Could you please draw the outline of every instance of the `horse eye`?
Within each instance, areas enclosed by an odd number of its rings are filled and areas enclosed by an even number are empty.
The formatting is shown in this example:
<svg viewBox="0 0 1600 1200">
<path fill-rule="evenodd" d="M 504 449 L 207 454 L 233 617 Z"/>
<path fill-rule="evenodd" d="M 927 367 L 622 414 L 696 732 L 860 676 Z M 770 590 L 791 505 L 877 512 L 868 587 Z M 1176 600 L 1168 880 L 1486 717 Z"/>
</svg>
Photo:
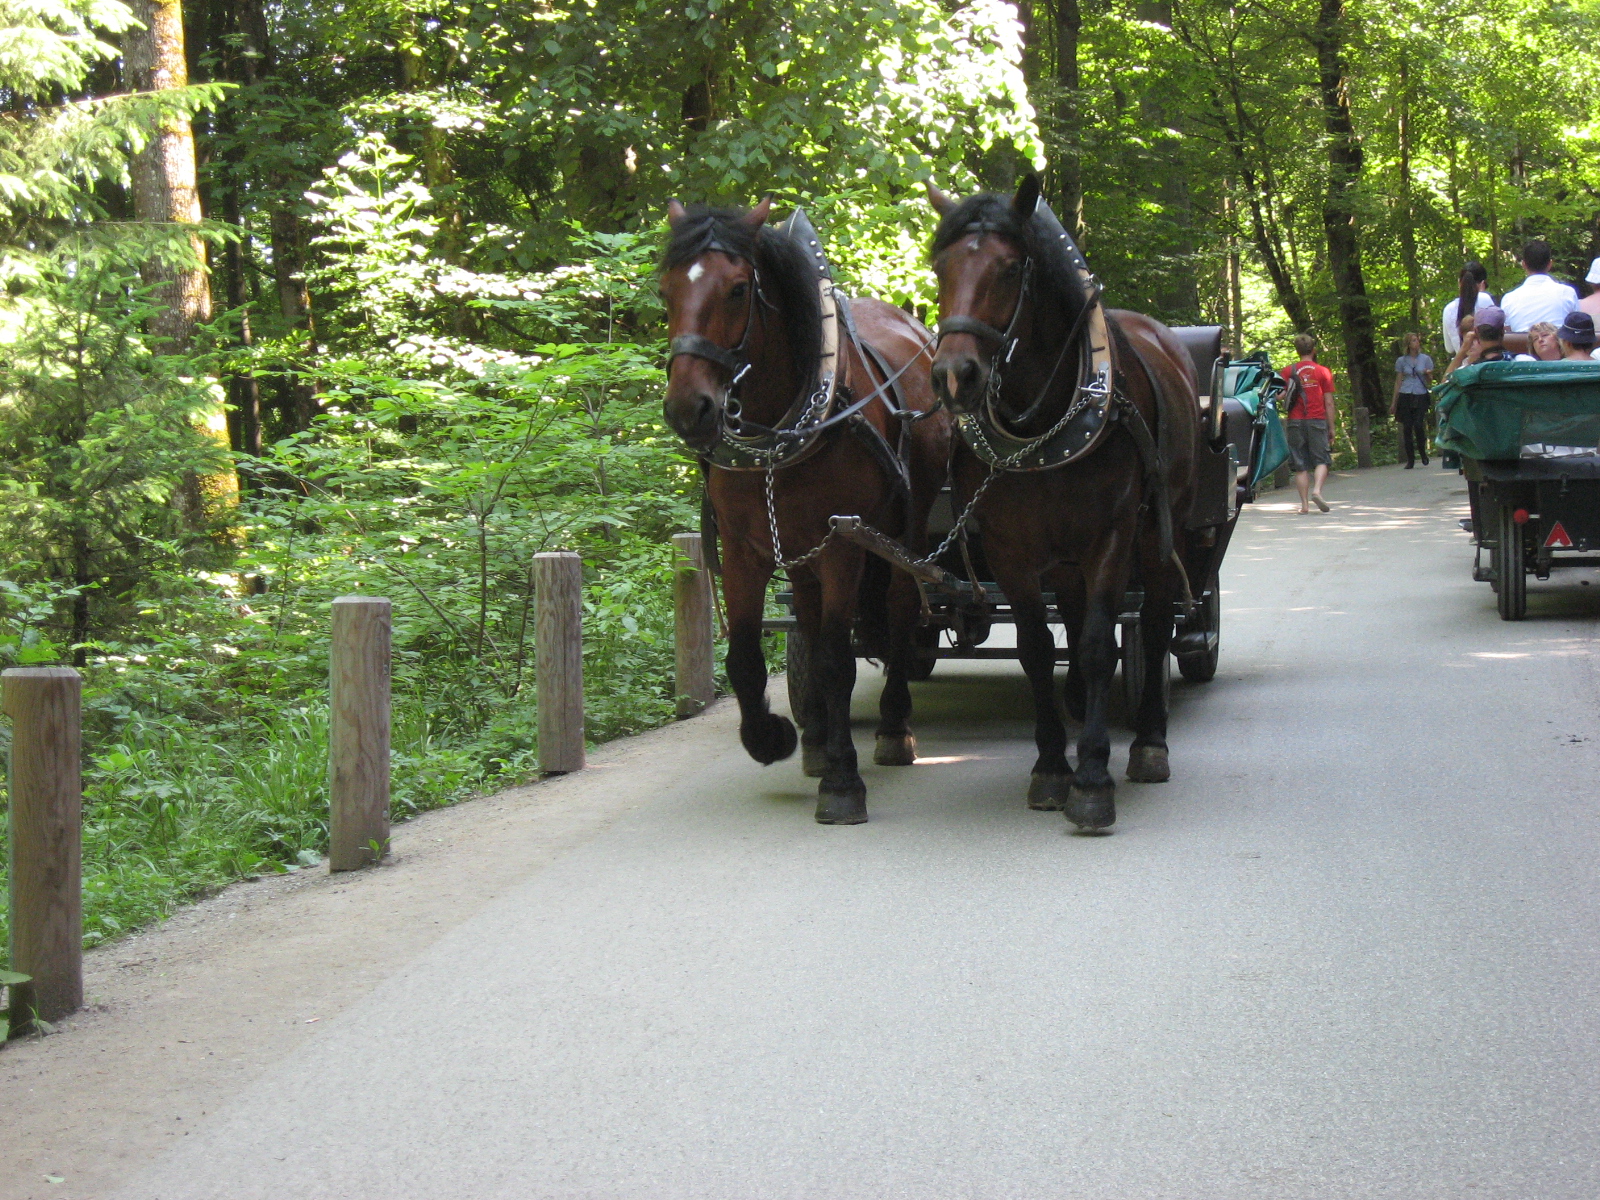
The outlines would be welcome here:
<svg viewBox="0 0 1600 1200">
<path fill-rule="evenodd" d="M 747 293 L 748 289 L 746 283 L 741 282 L 733 287 L 730 292 L 730 298 L 736 299 L 744 297 Z"/>
</svg>

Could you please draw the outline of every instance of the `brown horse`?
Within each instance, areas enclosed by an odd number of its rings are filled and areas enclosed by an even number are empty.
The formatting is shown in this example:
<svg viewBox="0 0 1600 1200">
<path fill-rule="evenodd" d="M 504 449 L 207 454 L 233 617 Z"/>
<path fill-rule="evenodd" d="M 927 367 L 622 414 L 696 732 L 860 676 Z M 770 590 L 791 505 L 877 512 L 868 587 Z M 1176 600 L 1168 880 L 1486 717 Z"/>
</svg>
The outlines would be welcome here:
<svg viewBox="0 0 1600 1200">
<path fill-rule="evenodd" d="M 908 679 L 922 606 L 912 577 L 865 564 L 865 551 L 832 533 L 831 517 L 854 514 L 920 551 L 929 510 L 947 469 L 950 429 L 948 417 L 934 409 L 928 370 L 930 335 L 919 323 L 887 303 L 837 296 L 825 278 L 814 236 L 796 238 L 767 227 L 771 198 L 750 211 L 672 206 L 661 280 L 671 342 L 664 416 L 706 468 L 706 485 L 720 540 L 728 624 L 727 670 L 741 709 L 741 743 L 763 765 L 791 756 L 798 740 L 791 721 L 769 711 L 761 629 L 767 585 L 775 570 L 787 569 L 809 666 L 803 727 L 803 768 L 820 779 L 817 822 L 852 825 L 866 821 L 865 792 L 850 731 L 850 702 L 856 671 L 852 634 L 859 615 L 869 651 L 884 658 L 886 674 L 874 762 L 908 766 L 915 758 Z"/>
<path fill-rule="evenodd" d="M 1133 781 L 1168 779 L 1166 673 L 1176 607 L 1187 596 L 1185 527 L 1195 492 L 1200 413 L 1190 356 L 1163 325 L 1137 313 L 1098 310 L 1098 289 L 1071 240 L 1041 202 L 1038 180 L 1029 175 L 1013 197 L 985 193 L 957 202 L 929 184 L 929 199 L 942 218 L 931 249 L 939 285 L 940 341 L 933 368 L 935 392 L 962 424 L 953 470 L 958 500 L 964 503 L 983 489 L 975 510 L 990 570 L 1015 612 L 1019 656 L 1034 693 L 1038 754 L 1029 790 L 1030 807 L 1063 810 L 1081 830 L 1105 830 L 1116 820 L 1106 713 L 1117 656 L 1114 626 L 1129 583 L 1140 581 L 1146 597 L 1141 616 L 1147 672 L 1127 771 Z M 1047 624 L 1046 587 L 1057 595 L 1083 692 L 1083 724 L 1075 773 L 1066 759 L 1066 733 L 1052 684 L 1056 649 Z"/>
</svg>

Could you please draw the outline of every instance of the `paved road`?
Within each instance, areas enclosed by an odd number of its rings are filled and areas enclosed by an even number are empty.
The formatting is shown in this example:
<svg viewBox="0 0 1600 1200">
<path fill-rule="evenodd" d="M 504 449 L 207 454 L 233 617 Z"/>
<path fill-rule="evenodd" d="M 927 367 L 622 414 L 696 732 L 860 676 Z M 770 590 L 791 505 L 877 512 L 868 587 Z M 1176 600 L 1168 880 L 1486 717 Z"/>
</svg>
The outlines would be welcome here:
<svg viewBox="0 0 1600 1200">
<path fill-rule="evenodd" d="M 1020 675 L 1003 663 L 946 669 L 917 692 L 923 764 L 868 772 L 873 822 L 861 828 L 818 828 L 796 763 L 760 769 L 725 745 L 706 750 L 704 766 L 541 868 L 327 1026 L 318 1038 L 211 1117 L 121 1195 L 142 1200 L 246 1198 L 929 1198 L 1592 1198 L 1600 1194 L 1600 1063 L 1597 760 L 1600 708 L 1594 653 L 1600 586 L 1534 587 L 1527 624 L 1498 622 L 1487 586 L 1470 584 L 1459 480 L 1441 472 L 1385 470 L 1334 482 L 1335 513 L 1304 518 L 1266 504 L 1246 516 L 1227 567 L 1222 674 L 1210 686 L 1174 686 L 1173 783 L 1122 786 L 1114 837 L 1071 837 L 1060 816 L 1025 809 L 1027 703 Z M 871 697 L 863 687 L 859 744 L 870 744 Z"/>
</svg>

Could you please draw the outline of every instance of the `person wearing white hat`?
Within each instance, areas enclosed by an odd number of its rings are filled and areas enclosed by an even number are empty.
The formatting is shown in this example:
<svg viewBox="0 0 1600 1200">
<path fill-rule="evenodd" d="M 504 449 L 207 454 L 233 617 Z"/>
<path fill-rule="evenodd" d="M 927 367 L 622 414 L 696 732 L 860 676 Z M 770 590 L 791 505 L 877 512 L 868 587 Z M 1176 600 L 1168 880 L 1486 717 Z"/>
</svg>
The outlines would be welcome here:
<svg viewBox="0 0 1600 1200">
<path fill-rule="evenodd" d="M 1589 294 L 1579 302 L 1578 308 L 1600 322 L 1600 256 L 1593 260 L 1584 281 L 1594 288 Z"/>
</svg>

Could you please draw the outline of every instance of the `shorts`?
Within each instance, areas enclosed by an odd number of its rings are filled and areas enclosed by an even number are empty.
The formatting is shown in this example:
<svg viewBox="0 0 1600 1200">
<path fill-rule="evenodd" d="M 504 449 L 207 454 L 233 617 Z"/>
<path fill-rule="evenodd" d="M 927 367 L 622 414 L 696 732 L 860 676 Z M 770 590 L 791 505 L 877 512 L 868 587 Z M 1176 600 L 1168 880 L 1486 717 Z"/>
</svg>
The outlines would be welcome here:
<svg viewBox="0 0 1600 1200">
<path fill-rule="evenodd" d="M 1332 463 L 1328 436 L 1328 426 L 1325 420 L 1292 419 L 1285 422 L 1291 466 L 1295 472 L 1307 472 L 1319 465 L 1331 467 Z"/>
</svg>

